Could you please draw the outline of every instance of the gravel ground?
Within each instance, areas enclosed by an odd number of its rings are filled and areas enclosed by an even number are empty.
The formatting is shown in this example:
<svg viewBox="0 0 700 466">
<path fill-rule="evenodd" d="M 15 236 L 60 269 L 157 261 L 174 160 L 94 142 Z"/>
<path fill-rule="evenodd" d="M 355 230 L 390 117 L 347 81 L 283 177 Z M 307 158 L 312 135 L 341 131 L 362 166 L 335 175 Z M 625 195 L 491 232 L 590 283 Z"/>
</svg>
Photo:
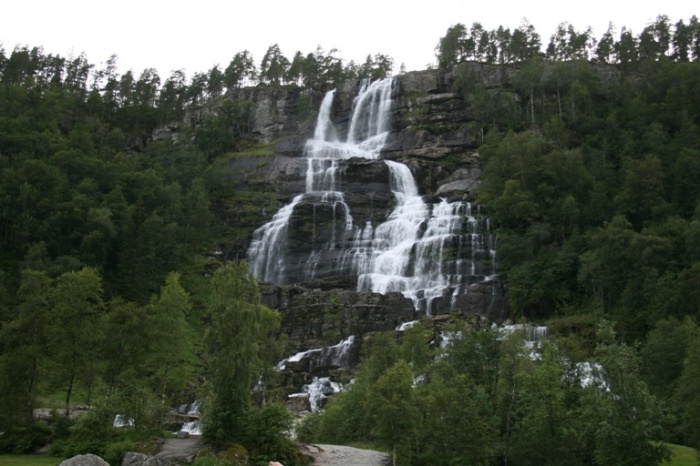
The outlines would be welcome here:
<svg viewBox="0 0 700 466">
<path fill-rule="evenodd" d="M 390 455 L 372 450 L 368 450 L 336 445 L 308 445 L 302 451 L 315 459 L 313 466 L 384 466 L 390 464 Z"/>
</svg>

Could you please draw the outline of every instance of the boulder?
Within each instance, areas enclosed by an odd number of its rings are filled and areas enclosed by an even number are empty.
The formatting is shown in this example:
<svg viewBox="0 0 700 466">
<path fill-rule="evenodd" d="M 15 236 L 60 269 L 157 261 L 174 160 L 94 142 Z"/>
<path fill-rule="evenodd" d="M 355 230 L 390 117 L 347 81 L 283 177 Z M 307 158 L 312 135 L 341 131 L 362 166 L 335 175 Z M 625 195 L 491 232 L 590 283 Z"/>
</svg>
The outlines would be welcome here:
<svg viewBox="0 0 700 466">
<path fill-rule="evenodd" d="M 444 184 L 439 187 L 435 193 L 435 196 L 440 197 L 446 197 L 448 201 L 461 200 L 470 200 L 474 198 L 474 196 L 480 185 L 480 181 L 472 179 L 463 179 Z"/>
<path fill-rule="evenodd" d="M 165 458 L 150 456 L 135 452 L 126 452 L 122 460 L 122 466 L 176 466 L 176 464 Z"/>
<path fill-rule="evenodd" d="M 59 466 L 109 466 L 109 464 L 103 459 L 96 455 L 92 454 L 86 454 L 84 455 L 77 455 L 60 463 Z"/>
</svg>

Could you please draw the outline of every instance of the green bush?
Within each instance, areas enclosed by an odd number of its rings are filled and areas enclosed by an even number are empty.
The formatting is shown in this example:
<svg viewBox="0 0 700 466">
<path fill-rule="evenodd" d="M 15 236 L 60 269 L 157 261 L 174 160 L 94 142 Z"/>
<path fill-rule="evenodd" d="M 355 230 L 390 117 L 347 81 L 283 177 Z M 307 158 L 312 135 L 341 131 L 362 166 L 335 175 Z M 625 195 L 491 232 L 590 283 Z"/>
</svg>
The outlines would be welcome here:
<svg viewBox="0 0 700 466">
<path fill-rule="evenodd" d="M 235 464 L 217 456 L 207 455 L 204 456 L 198 456 L 193 462 L 192 466 L 231 466 Z"/>
<path fill-rule="evenodd" d="M 71 423 L 71 421 L 59 418 L 58 432 L 54 432 L 54 441 L 51 447 L 52 454 L 68 458 L 80 454 L 91 453 L 102 456 L 107 445 L 114 435 L 114 430 L 112 426 L 112 413 L 105 409 L 95 409 L 83 415 Z M 65 429 L 69 425 L 69 435 L 65 437 Z"/>
<path fill-rule="evenodd" d="M 263 455 L 276 455 L 289 440 L 286 436 L 292 427 L 293 419 L 286 407 L 281 404 L 273 403 L 268 403 L 261 407 L 257 407 L 250 409 L 245 413 L 243 423 L 243 444 L 250 450 Z"/>
<path fill-rule="evenodd" d="M 113 443 L 111 443 L 105 446 L 102 458 L 112 466 L 117 466 L 121 465 L 123 456 L 127 452 L 137 450 L 136 445 L 132 440 L 123 440 Z"/>
<path fill-rule="evenodd" d="M 321 417 L 319 414 L 309 414 L 302 419 L 298 424 L 296 428 L 296 438 L 299 442 L 310 443 L 317 441 L 317 433 L 319 428 Z"/>
<path fill-rule="evenodd" d="M 50 437 L 51 431 L 44 423 L 35 424 L 32 429 L 22 428 L 0 434 L 0 452 L 7 453 L 30 453 L 47 444 Z"/>
</svg>

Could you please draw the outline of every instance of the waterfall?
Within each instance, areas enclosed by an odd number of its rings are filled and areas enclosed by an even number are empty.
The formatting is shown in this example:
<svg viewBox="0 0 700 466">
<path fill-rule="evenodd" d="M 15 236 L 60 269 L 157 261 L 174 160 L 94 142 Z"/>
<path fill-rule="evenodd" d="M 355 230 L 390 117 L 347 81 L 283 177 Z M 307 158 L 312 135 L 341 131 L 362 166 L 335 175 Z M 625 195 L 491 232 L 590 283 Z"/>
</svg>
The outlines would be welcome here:
<svg viewBox="0 0 700 466">
<path fill-rule="evenodd" d="M 296 366 L 303 366 L 304 369 L 311 372 L 319 368 L 350 368 L 352 361 L 352 351 L 357 342 L 354 335 L 333 346 L 313 349 L 296 353 L 296 354 L 284 359 L 277 364 L 277 369 L 282 370 L 287 369 L 289 365 Z"/>
<path fill-rule="evenodd" d="M 312 413 L 319 413 L 325 401 L 329 395 L 340 393 L 343 389 L 343 387 L 339 382 L 334 382 L 328 377 L 314 377 L 311 383 L 303 385 L 301 392 L 288 395 L 289 398 L 308 398 L 309 402 L 309 406 Z"/>
<path fill-rule="evenodd" d="M 345 141 L 331 119 L 336 90 L 328 92 L 321 103 L 313 137 L 306 142 L 303 155 L 306 162 L 305 190 L 273 216 L 272 220 L 254 232 L 248 255 L 252 272 L 264 281 L 281 285 L 312 282 L 330 277 L 355 283 L 358 291 L 383 293 L 399 292 L 412 300 L 416 309 L 430 314 L 437 299 L 446 307 L 454 306 L 458 295 L 467 292 L 469 285 L 486 280 L 495 274 L 495 242 L 485 219 L 473 213 L 471 204 L 464 202 L 429 202 L 421 196 L 411 169 L 406 164 L 381 159 L 381 151 L 391 130 L 391 118 L 396 81 L 391 79 L 363 81 L 354 100 Z M 380 218 L 353 217 L 348 193 L 344 190 L 344 174 L 350 165 L 358 166 L 358 159 L 368 166 L 382 165 L 394 203 L 388 214 Z M 302 217 L 313 221 L 299 221 Z"/>
</svg>

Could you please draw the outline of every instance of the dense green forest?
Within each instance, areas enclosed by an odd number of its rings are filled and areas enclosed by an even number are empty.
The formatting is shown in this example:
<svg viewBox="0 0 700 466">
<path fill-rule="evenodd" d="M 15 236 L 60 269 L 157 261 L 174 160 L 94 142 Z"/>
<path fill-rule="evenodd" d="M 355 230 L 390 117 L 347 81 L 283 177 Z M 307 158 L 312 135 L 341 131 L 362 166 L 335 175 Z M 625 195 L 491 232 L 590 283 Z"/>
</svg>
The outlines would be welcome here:
<svg viewBox="0 0 700 466">
<path fill-rule="evenodd" d="M 618 35 L 612 27 L 599 39 L 564 23 L 545 44 L 531 25 L 487 31 L 479 24 L 451 26 L 436 47 L 437 66 L 478 117 L 464 124 L 479 136 L 484 172 L 480 196 L 498 236 L 498 260 L 515 321 L 548 322 L 551 335 L 538 360 L 522 349 L 519 333 L 503 339 L 490 332 L 470 334 L 458 326 L 440 358 L 420 324 L 404 334 L 400 343 L 380 334 L 371 341 L 354 383 L 320 416 L 309 417 L 300 433 L 308 439 L 338 442 L 370 441 L 390 449 L 402 464 L 656 464 L 667 455 L 662 439 L 700 447 L 700 397 L 694 387 L 700 367 L 697 320 L 700 303 L 700 25 L 696 17 L 674 23 L 662 15 L 636 36 L 623 27 Z M 244 264 L 217 259 L 216 250 L 234 234 L 211 207 L 232 194 L 220 169 L 228 154 L 256 146 L 250 131 L 252 102 L 238 97 L 241 86 L 300 87 L 324 91 L 348 79 L 391 75 L 394 60 L 379 53 L 361 64 L 342 62 L 336 50 L 297 53 L 290 60 L 273 44 L 257 66 L 249 52 L 235 53 L 229 65 L 187 77 L 179 70 L 163 81 L 153 69 L 119 74 L 116 55 L 98 68 L 83 55 L 65 58 L 26 46 L 0 52 L 0 394 L 0 451 L 29 451 L 50 440 L 57 454 L 97 451 L 118 462 L 119 455 L 159 429 L 168 407 L 197 396 L 209 400 L 204 438 L 228 452 L 230 463 L 242 452 L 260 461 L 283 457 L 289 465 L 301 461 L 283 434 L 291 422 L 277 390 L 252 397 L 250 390 L 262 377 L 271 387 L 282 348 L 277 314 L 260 305 L 258 291 Z M 505 87 L 487 88 L 460 65 L 469 61 L 499 64 L 513 76 Z M 32 410 L 60 397 L 52 429 L 32 418 Z M 136 438 L 110 429 L 115 412 L 133 418 Z M 184 121 L 177 139 L 153 139 L 154 130 L 162 124 Z M 63 418 L 77 402 L 100 407 L 76 422 Z M 608 377 L 587 382 L 586 363 L 599 363 Z"/>
</svg>

